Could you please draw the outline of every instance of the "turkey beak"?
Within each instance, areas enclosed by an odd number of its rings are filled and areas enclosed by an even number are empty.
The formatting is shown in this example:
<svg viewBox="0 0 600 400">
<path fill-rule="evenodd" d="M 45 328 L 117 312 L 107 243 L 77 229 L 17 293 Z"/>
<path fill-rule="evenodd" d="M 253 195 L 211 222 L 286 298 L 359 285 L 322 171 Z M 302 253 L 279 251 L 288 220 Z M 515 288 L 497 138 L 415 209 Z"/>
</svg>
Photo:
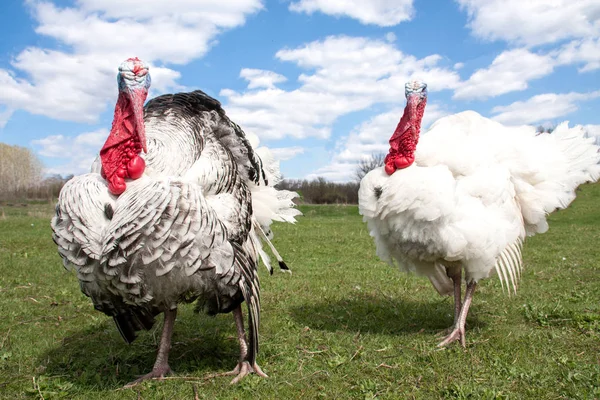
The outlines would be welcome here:
<svg viewBox="0 0 600 400">
<path fill-rule="evenodd" d="M 133 92 L 131 97 L 134 116 L 136 127 L 136 131 L 141 145 L 144 152 L 147 153 L 147 147 L 145 131 L 144 118 L 144 103 L 147 96 L 147 91 L 142 89 L 140 90 L 136 90 Z"/>
</svg>

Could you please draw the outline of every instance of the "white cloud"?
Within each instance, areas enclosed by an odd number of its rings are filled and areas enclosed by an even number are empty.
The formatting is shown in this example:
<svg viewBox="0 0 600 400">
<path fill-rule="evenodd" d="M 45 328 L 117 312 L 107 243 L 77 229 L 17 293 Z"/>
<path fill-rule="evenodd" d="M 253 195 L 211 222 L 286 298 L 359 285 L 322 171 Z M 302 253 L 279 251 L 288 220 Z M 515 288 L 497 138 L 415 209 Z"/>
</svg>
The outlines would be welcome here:
<svg viewBox="0 0 600 400">
<path fill-rule="evenodd" d="M 600 90 L 588 93 L 579 93 L 573 92 L 565 94 L 546 93 L 534 96 L 525 101 L 518 101 L 506 106 L 497 106 L 492 109 L 492 113 L 496 114 L 492 119 L 496 120 L 502 123 L 511 125 L 530 124 L 542 121 L 551 120 L 555 120 L 577 110 L 577 103 L 583 101 L 589 100 L 600 97 Z"/>
<path fill-rule="evenodd" d="M 359 162 L 363 159 L 367 159 L 374 154 L 387 153 L 389 149 L 389 139 L 393 133 L 403 113 L 403 108 L 397 107 L 377 115 L 355 127 L 347 137 L 341 138 L 336 147 L 331 163 L 324 167 L 320 168 L 309 175 L 306 179 L 314 179 L 322 177 L 335 182 L 341 182 L 348 181 L 353 179 Z M 422 123 L 421 136 L 430 124 L 447 113 L 435 104 L 427 106 Z"/>
<path fill-rule="evenodd" d="M 292 146 L 294 147 L 276 148 L 269 148 L 269 149 L 275 158 L 280 161 L 284 161 L 289 160 L 305 152 L 305 148 L 298 146 Z"/>
<path fill-rule="evenodd" d="M 459 83 L 459 75 L 451 69 L 438 66 L 441 56 L 431 55 L 421 59 L 403 53 L 392 44 L 381 40 L 374 40 L 358 37 L 332 36 L 320 41 L 315 41 L 294 49 L 284 49 L 277 52 L 276 56 L 279 60 L 292 62 L 311 72 L 304 72 L 297 78 L 301 85 L 296 89 L 288 91 L 273 87 L 239 93 L 228 89 L 222 90 L 220 94 L 227 98 L 227 113 L 237 122 L 263 139 L 280 139 L 287 136 L 298 138 L 315 137 L 323 139 L 330 137 L 332 125 L 340 116 L 365 109 L 377 103 L 397 104 L 404 102 L 404 83 L 410 79 L 417 78 L 427 82 L 431 91 L 455 88 Z"/>
<path fill-rule="evenodd" d="M 112 62 L 108 59 L 91 55 L 72 55 L 56 51 L 28 48 L 19 54 L 12 62 L 13 66 L 29 76 L 29 80 L 15 77 L 15 75 L 5 70 L 0 69 L 0 86 L 4 87 L 0 94 L 0 102 L 13 109 L 23 109 L 34 114 L 44 115 L 52 118 L 80 122 L 95 122 L 99 114 L 106 109 L 108 101 L 116 98 L 117 88 L 115 76 L 119 62 Z M 153 92 L 161 92 L 177 86 L 176 81 L 180 76 L 179 72 L 159 67 L 155 68 L 151 67 L 153 82 Z"/>
<path fill-rule="evenodd" d="M 97 12 L 102 13 L 106 19 L 151 19 L 163 16 L 175 16 L 184 24 L 196 25 L 201 23 L 226 28 L 232 28 L 243 24 L 247 14 L 255 13 L 263 8 L 262 2 L 258 0 L 172 0 L 166 2 L 162 0 L 144 0 L 141 8 L 139 0 L 78 0 L 77 3 L 88 13 Z"/>
<path fill-rule="evenodd" d="M 125 59 L 132 56 L 138 56 L 150 64 L 153 81 L 153 93 L 182 88 L 177 83 L 180 73 L 164 66 L 165 63 L 184 64 L 202 56 L 206 53 L 220 32 L 243 24 L 247 16 L 262 9 L 262 0 L 209 0 L 205 1 L 185 0 L 148 0 L 141 6 L 138 0 L 122 0 L 118 2 L 106 0 L 77 0 L 76 6 L 62 8 L 49 1 L 28 1 L 37 22 L 36 32 L 56 40 L 64 50 L 50 50 L 33 47 L 25 49 L 11 61 L 13 70 L 0 69 L 0 105 L 15 110 L 20 109 L 52 118 L 80 122 L 95 122 L 99 114 L 106 109 L 109 99 L 114 99 L 117 90 L 115 79 L 117 66 Z"/>
<path fill-rule="evenodd" d="M 61 162 L 59 165 L 46 169 L 44 173 L 65 175 L 72 174 L 82 174 L 90 171 L 90 168 L 99 151 L 109 135 L 108 129 L 104 128 L 91 132 L 83 133 L 75 137 L 67 137 L 63 135 L 54 135 L 32 141 L 31 144 L 41 156 L 57 159 Z"/>
<path fill-rule="evenodd" d="M 248 89 L 261 88 L 274 88 L 277 83 L 285 82 L 287 79 L 286 77 L 271 71 L 262 70 L 258 69 L 253 69 L 245 68 L 240 71 L 240 76 L 248 81 Z"/>
<path fill-rule="evenodd" d="M 413 0 L 370 0 L 366 1 L 362 0 L 300 0 L 294 3 L 289 6 L 291 11 L 308 13 L 321 12 L 325 14 L 340 17 L 342 16 L 356 19 L 363 24 L 372 24 L 385 27 L 393 26 L 405 21 L 412 19 L 414 15 Z"/>
<path fill-rule="evenodd" d="M 1 111 L 0 112 L 0 129 L 4 128 L 12 115 L 14 111 L 11 109 L 7 108 Z"/>
<path fill-rule="evenodd" d="M 238 93 L 230 90 L 222 90 L 220 94 L 228 99 L 227 114 L 240 125 L 253 132 L 262 139 L 281 139 L 286 136 L 298 138 L 312 137 L 327 138 L 331 132 L 331 124 L 338 115 L 329 113 L 330 106 L 338 100 L 335 96 L 325 93 L 310 93 L 299 90 L 289 92 L 279 89 L 263 89 L 265 90 L 242 93 Z"/>
<path fill-rule="evenodd" d="M 531 46 L 556 42 L 564 39 L 596 36 L 600 35 L 600 3 L 596 0 L 526 0 L 456 0 L 467 11 L 469 18 L 468 26 L 475 36 L 489 40 L 501 40 Z"/>
<path fill-rule="evenodd" d="M 47 51 L 35 48 L 29 48 L 24 51 L 12 62 L 13 66 L 31 77 L 29 80 L 15 77 L 15 75 L 4 70 L 0 70 L 0 86 L 4 87 L 0 95 L 0 102 L 5 104 L 14 109 L 23 109 L 34 114 L 38 114 L 60 119 L 70 120 L 80 122 L 92 122 L 96 120 L 98 114 L 104 110 L 106 106 L 105 100 L 116 93 L 116 84 L 106 85 L 109 75 L 114 83 L 114 66 L 111 74 L 108 73 L 108 66 L 103 59 L 94 60 L 90 57 L 81 57 L 54 51 Z M 86 66 L 88 62 L 93 65 L 92 73 L 88 74 Z"/>
<path fill-rule="evenodd" d="M 483 99 L 496 96 L 510 92 L 525 90 L 528 86 L 527 84 L 529 80 L 540 78 L 552 73 L 554 61 L 551 56 L 545 55 L 539 55 L 531 52 L 526 49 L 519 49 L 508 50 L 503 52 L 495 58 L 489 67 L 475 71 L 468 80 L 460 85 L 455 91 L 453 98 L 458 99 Z"/>
<path fill-rule="evenodd" d="M 553 52 L 553 54 L 559 64 L 585 64 L 579 70 L 579 72 L 588 72 L 596 70 L 600 68 L 600 37 L 595 38 L 589 38 L 581 40 L 575 40 L 565 45 L 558 50 Z"/>
</svg>

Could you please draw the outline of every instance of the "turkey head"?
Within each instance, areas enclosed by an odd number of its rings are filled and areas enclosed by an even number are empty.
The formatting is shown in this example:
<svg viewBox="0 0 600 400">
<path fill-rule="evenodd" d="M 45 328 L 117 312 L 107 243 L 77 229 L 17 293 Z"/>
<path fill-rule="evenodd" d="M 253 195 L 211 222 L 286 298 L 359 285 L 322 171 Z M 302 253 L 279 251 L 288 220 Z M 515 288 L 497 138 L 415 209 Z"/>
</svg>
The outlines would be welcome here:
<svg viewBox="0 0 600 400">
<path fill-rule="evenodd" d="M 419 137 L 421 122 L 423 116 L 427 98 L 427 86 L 424 82 L 418 81 L 412 81 L 405 84 L 405 94 L 407 99 L 407 103 L 402 117 L 394 133 L 389 141 L 390 145 L 390 150 L 384 161 L 386 174 L 390 175 L 398 169 L 408 168 L 413 163 L 415 158 L 414 154 Z"/>
<path fill-rule="evenodd" d="M 147 96 L 151 81 L 148 66 L 136 57 L 127 59 L 119 67 L 119 72 L 117 77 L 119 94 L 115 108 L 114 117 L 110 134 L 100 152 L 102 167 L 102 176 L 107 180 L 109 191 L 115 195 L 119 195 L 125 191 L 126 187 L 125 179 L 137 179 L 141 177 L 145 168 L 145 161 L 139 155 L 142 150 L 146 153 L 147 149 L 144 121 L 144 111 L 143 107 Z"/>
</svg>

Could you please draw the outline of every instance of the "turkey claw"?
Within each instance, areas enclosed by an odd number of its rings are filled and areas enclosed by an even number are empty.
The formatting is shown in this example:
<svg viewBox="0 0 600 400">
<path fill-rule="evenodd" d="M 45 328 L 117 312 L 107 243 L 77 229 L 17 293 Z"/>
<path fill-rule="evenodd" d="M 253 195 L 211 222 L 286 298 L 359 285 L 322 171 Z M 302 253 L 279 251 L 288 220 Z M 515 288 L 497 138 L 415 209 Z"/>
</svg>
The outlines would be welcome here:
<svg viewBox="0 0 600 400">
<path fill-rule="evenodd" d="M 236 375 L 236 377 L 232 380 L 230 384 L 234 384 L 239 383 L 240 380 L 251 373 L 254 373 L 259 376 L 265 378 L 269 377 L 261 369 L 255 362 L 253 366 L 250 365 L 248 361 L 243 361 L 238 364 L 232 371 L 225 373 L 225 375 Z"/>
<path fill-rule="evenodd" d="M 456 327 L 448 334 L 444 340 L 437 345 L 437 347 L 444 347 L 456 341 L 460 341 L 461 344 L 463 348 L 466 347 L 465 330 L 464 328 L 460 328 Z"/>
<path fill-rule="evenodd" d="M 453 327 L 449 327 L 434 334 L 434 335 L 436 338 L 440 337 L 444 337 L 444 338 L 450 335 L 450 334 L 454 329 Z"/>
<path fill-rule="evenodd" d="M 130 382 L 123 387 L 125 389 L 131 388 L 143 382 L 143 381 L 155 379 L 159 380 L 172 373 L 171 369 L 167 366 L 168 367 L 154 369 L 149 373 L 141 376 L 134 380 L 135 381 Z"/>
</svg>

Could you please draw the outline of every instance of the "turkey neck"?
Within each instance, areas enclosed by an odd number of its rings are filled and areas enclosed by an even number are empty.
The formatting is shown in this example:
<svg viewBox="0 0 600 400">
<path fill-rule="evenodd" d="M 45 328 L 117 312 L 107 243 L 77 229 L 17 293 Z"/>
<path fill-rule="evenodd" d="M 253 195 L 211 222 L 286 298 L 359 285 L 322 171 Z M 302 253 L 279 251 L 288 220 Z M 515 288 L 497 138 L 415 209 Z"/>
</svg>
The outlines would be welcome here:
<svg viewBox="0 0 600 400">
<path fill-rule="evenodd" d="M 118 195 L 124 192 L 126 188 L 125 178 L 132 179 L 138 179 L 143 173 L 145 165 L 144 161 L 139 155 L 142 149 L 146 150 L 145 129 L 143 119 L 143 105 L 147 95 L 147 90 L 139 90 L 131 92 L 120 91 L 115 110 L 111 131 L 100 153 L 103 177 L 107 180 L 109 190 L 113 195 Z"/>
<path fill-rule="evenodd" d="M 390 175 L 398 169 L 406 168 L 413 164 L 415 157 L 414 155 L 419 138 L 421 123 L 423 116 L 426 103 L 426 97 L 421 98 L 418 94 L 412 94 L 408 97 L 406 107 L 399 123 L 397 127 L 389 141 L 390 145 L 390 149 L 385 161 L 385 170 Z"/>
</svg>

